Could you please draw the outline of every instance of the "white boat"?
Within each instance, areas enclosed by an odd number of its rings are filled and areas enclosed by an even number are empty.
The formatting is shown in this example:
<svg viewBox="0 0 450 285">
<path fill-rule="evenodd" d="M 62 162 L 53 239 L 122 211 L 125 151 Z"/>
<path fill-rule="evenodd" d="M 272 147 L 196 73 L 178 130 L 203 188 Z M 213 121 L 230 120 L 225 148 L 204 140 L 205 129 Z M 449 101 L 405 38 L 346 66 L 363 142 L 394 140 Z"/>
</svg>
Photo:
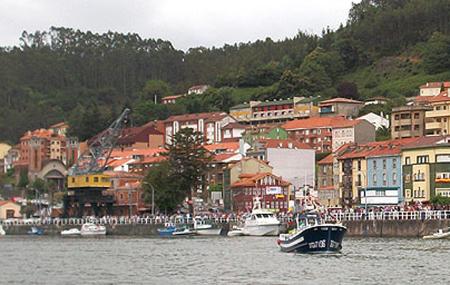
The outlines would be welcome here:
<svg viewBox="0 0 450 285">
<path fill-rule="evenodd" d="M 261 203 L 258 196 L 254 199 L 252 213 L 246 217 L 242 231 L 244 235 L 255 236 L 278 236 L 279 232 L 280 223 L 273 213 L 271 211 L 261 208 Z"/>
<path fill-rule="evenodd" d="M 231 236 L 229 237 L 236 236 L 240 236 L 244 235 L 243 230 L 243 229 L 236 226 L 232 226 L 234 227 L 232 229 L 228 231 L 227 236 Z"/>
<path fill-rule="evenodd" d="M 423 239 L 439 239 L 450 238 L 450 233 L 449 229 L 450 229 L 449 227 L 445 232 L 443 229 L 439 229 L 437 233 L 434 233 L 431 235 L 424 236 Z"/>
<path fill-rule="evenodd" d="M 0 236 L 2 236 L 6 235 L 6 233 L 3 228 L 1 224 L 0 227 Z"/>
<path fill-rule="evenodd" d="M 65 230 L 61 231 L 61 236 L 77 236 L 81 235 L 81 231 L 80 230 L 76 228 L 71 228 L 73 229 Z"/>
<path fill-rule="evenodd" d="M 195 218 L 194 221 L 194 228 L 195 232 L 199 235 L 205 235 L 210 236 L 214 235 L 215 236 L 220 235 L 221 231 L 221 228 L 215 228 L 210 224 L 205 223 L 205 220 L 204 220 L 200 218 Z"/>
<path fill-rule="evenodd" d="M 82 225 L 81 230 L 80 232 L 81 236 L 89 236 L 106 235 L 106 227 L 104 226 L 91 223 L 86 223 Z"/>
<path fill-rule="evenodd" d="M 185 229 L 177 229 L 176 231 L 172 232 L 172 235 L 175 236 L 183 236 L 192 235 L 196 234 L 196 232 L 188 228 L 183 228 Z"/>
</svg>

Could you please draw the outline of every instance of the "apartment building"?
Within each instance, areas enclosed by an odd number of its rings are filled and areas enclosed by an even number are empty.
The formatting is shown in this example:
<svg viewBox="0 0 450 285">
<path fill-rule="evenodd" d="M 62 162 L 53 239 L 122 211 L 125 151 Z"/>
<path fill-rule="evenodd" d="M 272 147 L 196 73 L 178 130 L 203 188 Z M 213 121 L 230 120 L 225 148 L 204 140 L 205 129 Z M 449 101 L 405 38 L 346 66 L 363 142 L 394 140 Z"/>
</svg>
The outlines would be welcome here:
<svg viewBox="0 0 450 285">
<path fill-rule="evenodd" d="M 355 118 L 358 116 L 359 112 L 364 106 L 364 102 L 359 101 L 345 98 L 335 98 L 319 102 L 319 112 L 321 117 L 331 117 L 342 116 L 346 118 Z"/>
<path fill-rule="evenodd" d="M 431 108 L 426 106 L 420 105 L 414 105 L 412 106 L 407 106 L 397 107 L 392 109 L 391 118 L 391 138 L 394 139 L 403 138 L 418 137 L 426 135 L 425 128 L 425 116 L 426 112 L 431 110 Z"/>
</svg>

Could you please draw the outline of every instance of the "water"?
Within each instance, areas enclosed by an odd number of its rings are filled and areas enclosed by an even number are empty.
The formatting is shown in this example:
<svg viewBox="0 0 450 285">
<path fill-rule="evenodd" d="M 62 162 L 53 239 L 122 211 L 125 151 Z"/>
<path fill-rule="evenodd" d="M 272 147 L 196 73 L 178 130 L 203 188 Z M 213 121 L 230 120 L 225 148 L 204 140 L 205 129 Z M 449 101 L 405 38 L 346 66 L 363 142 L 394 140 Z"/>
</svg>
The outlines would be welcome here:
<svg viewBox="0 0 450 285">
<path fill-rule="evenodd" d="M 6 236 L 0 238 L 0 284 L 332 284 L 450 284 L 450 269 L 448 265 L 450 254 L 450 240 L 438 240 L 424 241 L 420 239 L 359 239 L 345 238 L 343 246 L 343 253 L 336 255 L 303 255 L 282 253 L 277 248 L 275 238 L 241 237 L 226 238 L 222 237 L 198 237 L 169 239 L 151 238 L 70 238 L 25 236 L 21 237 Z"/>
</svg>

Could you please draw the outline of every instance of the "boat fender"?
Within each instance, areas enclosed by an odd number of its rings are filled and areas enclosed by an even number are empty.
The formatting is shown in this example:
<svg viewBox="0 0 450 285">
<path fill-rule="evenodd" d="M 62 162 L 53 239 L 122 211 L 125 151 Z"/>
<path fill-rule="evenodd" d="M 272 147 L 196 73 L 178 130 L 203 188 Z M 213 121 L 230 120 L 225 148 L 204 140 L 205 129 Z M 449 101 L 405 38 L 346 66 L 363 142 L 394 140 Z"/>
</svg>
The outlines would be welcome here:
<svg viewBox="0 0 450 285">
<path fill-rule="evenodd" d="M 281 243 L 280 239 L 277 239 L 277 245 L 280 245 Z"/>
</svg>

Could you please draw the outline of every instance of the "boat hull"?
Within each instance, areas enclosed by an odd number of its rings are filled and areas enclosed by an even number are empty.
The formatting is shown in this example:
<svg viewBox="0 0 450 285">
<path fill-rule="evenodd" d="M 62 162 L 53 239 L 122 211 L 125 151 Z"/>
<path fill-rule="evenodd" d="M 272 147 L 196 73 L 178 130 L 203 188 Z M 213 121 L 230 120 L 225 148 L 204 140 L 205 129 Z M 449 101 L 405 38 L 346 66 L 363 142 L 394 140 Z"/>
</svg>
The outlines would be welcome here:
<svg viewBox="0 0 450 285">
<path fill-rule="evenodd" d="M 196 230 L 196 234 L 204 236 L 217 236 L 221 234 L 221 229 L 219 228 L 211 228 L 209 229 L 198 229 Z"/>
<path fill-rule="evenodd" d="M 334 253 L 339 252 L 342 248 L 342 241 L 346 232 L 346 227 L 339 225 L 317 225 L 305 229 L 284 239 L 280 237 L 278 241 L 281 251 L 286 252 L 309 253 Z"/>
<path fill-rule="evenodd" d="M 242 231 L 243 235 L 252 236 L 277 236 L 279 233 L 279 224 L 269 224 L 265 225 L 245 225 Z"/>
</svg>

